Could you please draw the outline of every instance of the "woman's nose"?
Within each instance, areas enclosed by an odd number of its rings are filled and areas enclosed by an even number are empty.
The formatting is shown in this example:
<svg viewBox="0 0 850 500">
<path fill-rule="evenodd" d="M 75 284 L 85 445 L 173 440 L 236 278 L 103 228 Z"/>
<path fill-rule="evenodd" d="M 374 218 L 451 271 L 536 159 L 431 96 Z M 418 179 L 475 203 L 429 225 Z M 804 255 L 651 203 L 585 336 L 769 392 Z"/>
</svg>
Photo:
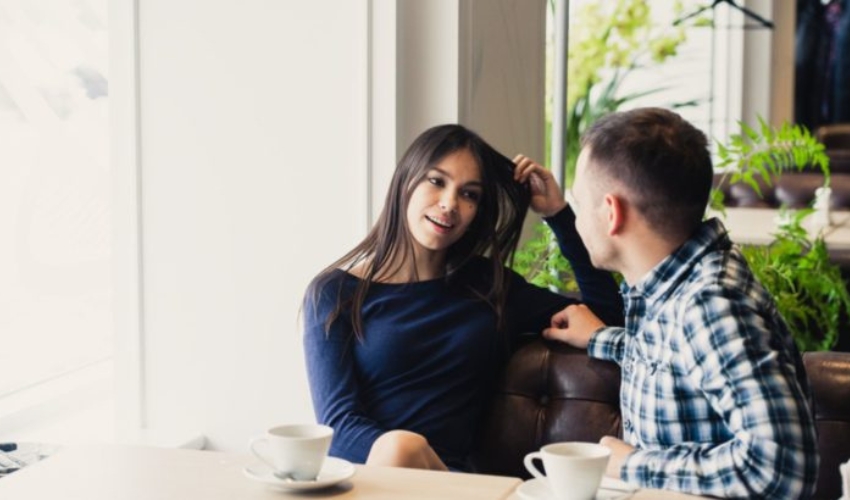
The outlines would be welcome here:
<svg viewBox="0 0 850 500">
<path fill-rule="evenodd" d="M 453 193 L 446 192 L 441 198 L 440 203 L 440 208 L 445 211 L 449 212 L 456 211 L 457 207 L 457 195 Z"/>
</svg>

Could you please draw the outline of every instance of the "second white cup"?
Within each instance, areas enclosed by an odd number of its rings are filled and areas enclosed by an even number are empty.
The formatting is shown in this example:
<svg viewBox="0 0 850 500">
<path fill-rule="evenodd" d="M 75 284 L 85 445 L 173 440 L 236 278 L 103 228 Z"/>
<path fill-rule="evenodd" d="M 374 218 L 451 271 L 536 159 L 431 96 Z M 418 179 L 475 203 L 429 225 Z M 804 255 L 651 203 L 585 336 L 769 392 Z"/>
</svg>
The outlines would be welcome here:
<svg viewBox="0 0 850 500">
<path fill-rule="evenodd" d="M 546 482 L 555 498 L 559 500 L 590 500 L 594 498 L 599 487 L 610 456 L 610 449 L 600 444 L 581 442 L 561 442 L 543 446 L 540 451 L 527 454 L 524 459 L 524 464 L 527 470 L 535 477 Z M 535 459 L 542 460 L 546 473 L 545 475 L 533 464 Z"/>
<path fill-rule="evenodd" d="M 328 426 L 317 424 L 296 424 L 294 425 L 282 425 L 270 428 L 264 436 L 252 439 L 250 443 L 250 449 L 256 456 L 272 468 L 278 477 L 300 481 L 316 480 L 328 453 L 334 430 Z"/>
</svg>

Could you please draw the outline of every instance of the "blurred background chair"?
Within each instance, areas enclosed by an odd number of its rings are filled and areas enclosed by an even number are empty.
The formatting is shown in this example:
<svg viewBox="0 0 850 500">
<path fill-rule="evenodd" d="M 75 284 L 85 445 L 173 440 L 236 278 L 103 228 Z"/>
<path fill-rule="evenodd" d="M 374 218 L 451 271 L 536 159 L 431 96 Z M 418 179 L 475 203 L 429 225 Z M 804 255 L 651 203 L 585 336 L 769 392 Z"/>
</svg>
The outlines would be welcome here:
<svg viewBox="0 0 850 500">
<path fill-rule="evenodd" d="M 816 137 L 824 144 L 826 153 L 830 160 L 830 164 L 831 172 L 838 174 L 850 174 L 850 123 L 841 123 L 835 124 L 823 125 L 816 130 Z"/>
</svg>

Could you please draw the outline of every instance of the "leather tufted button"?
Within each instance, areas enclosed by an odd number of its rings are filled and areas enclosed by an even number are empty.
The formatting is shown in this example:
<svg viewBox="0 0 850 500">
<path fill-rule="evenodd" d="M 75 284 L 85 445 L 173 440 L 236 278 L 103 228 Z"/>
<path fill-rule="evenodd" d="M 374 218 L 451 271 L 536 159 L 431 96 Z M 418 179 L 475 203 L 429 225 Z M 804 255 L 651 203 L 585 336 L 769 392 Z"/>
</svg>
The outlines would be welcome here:
<svg viewBox="0 0 850 500">
<path fill-rule="evenodd" d="M 550 403 L 550 398 L 548 394 L 542 394 L 539 398 L 538 403 L 542 406 L 546 406 Z"/>
</svg>

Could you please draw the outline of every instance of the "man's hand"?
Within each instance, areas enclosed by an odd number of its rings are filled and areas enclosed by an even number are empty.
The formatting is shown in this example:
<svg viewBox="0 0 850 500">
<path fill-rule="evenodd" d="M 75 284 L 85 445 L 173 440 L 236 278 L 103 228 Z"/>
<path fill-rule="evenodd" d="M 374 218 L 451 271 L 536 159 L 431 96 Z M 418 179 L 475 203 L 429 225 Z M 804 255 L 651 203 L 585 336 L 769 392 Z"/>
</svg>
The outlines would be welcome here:
<svg viewBox="0 0 850 500">
<path fill-rule="evenodd" d="M 635 448 L 621 440 L 610 436 L 603 436 L 599 443 L 611 449 L 611 455 L 607 464 L 606 475 L 615 478 L 620 479 L 620 472 L 627 456 L 633 452 Z"/>
<path fill-rule="evenodd" d="M 593 333 L 606 325 L 585 305 L 579 304 L 569 306 L 552 316 L 550 328 L 544 329 L 542 333 L 545 338 L 557 340 L 567 343 L 577 348 L 586 349 Z"/>
<path fill-rule="evenodd" d="M 555 215 L 567 205 L 563 192 L 551 172 L 547 169 L 526 156 L 519 154 L 513 160 L 516 166 L 514 173 L 514 179 L 518 182 L 523 183 L 528 182 L 531 190 L 531 197 L 530 206 L 533 211 L 545 217 Z"/>
</svg>

